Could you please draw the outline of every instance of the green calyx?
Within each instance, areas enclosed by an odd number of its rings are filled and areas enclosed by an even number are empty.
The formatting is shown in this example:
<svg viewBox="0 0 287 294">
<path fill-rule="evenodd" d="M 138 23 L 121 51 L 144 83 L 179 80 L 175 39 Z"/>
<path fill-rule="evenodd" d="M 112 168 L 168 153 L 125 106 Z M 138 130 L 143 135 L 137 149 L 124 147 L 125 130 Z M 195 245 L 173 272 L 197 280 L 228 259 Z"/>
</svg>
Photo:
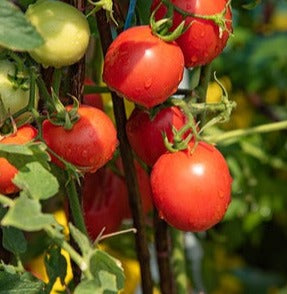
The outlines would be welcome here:
<svg viewBox="0 0 287 294">
<path fill-rule="evenodd" d="M 52 91 L 52 102 L 49 102 L 50 110 L 54 109 L 52 110 L 54 111 L 49 111 L 48 115 L 48 119 L 50 120 L 52 124 L 59 126 L 64 126 L 62 127 L 66 130 L 71 130 L 80 117 L 78 113 L 79 103 L 79 101 L 74 97 L 72 97 L 73 101 L 73 105 L 71 109 L 67 110 L 61 102 L 57 95 Z"/>
<path fill-rule="evenodd" d="M 212 15 L 204 15 L 186 12 L 186 11 L 178 7 L 171 2 L 171 0 L 161 0 L 159 4 L 153 12 L 150 19 L 150 23 L 153 33 L 159 37 L 166 41 L 171 41 L 175 40 L 182 34 L 192 25 L 193 21 L 186 25 L 186 18 L 189 17 L 208 20 L 213 21 L 219 28 L 219 37 L 222 38 L 224 32 L 226 31 L 230 34 L 233 33 L 227 29 L 227 22 L 232 22 L 226 18 L 226 14 L 231 5 L 231 0 L 228 1 L 222 11 L 216 14 Z M 164 5 L 168 10 L 167 14 L 167 18 L 165 18 L 156 22 L 154 19 L 154 15 L 161 5 Z M 175 11 L 183 16 L 183 20 L 175 30 L 171 32 L 167 33 L 170 29 L 172 25 L 173 19 L 173 15 L 174 11 Z M 163 30 L 159 29 L 162 27 L 162 22 L 166 22 L 168 24 Z"/>
<path fill-rule="evenodd" d="M 179 37 L 188 29 L 190 25 L 186 26 L 185 24 L 185 20 L 184 20 L 172 31 L 170 31 L 171 28 L 173 24 L 173 19 L 174 7 L 170 2 L 167 5 L 168 10 L 165 18 L 161 19 L 157 21 L 155 19 L 155 15 L 158 10 L 163 3 L 163 1 L 159 3 L 159 4 L 152 13 L 150 17 L 150 26 L 153 34 L 160 38 L 161 39 L 167 42 L 173 42 Z"/>
</svg>

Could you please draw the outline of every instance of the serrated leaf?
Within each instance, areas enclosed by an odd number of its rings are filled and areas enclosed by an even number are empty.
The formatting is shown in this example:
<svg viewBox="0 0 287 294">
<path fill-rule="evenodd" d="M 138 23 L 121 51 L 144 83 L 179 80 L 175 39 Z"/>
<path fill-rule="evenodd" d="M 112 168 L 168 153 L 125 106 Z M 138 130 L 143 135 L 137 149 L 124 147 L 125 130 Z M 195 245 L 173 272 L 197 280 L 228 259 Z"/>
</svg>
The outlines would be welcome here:
<svg viewBox="0 0 287 294">
<path fill-rule="evenodd" d="M 44 282 L 35 278 L 31 274 L 27 273 L 22 274 L 12 273 L 3 270 L 1 271 L 0 272 L 0 294 L 24 294 L 22 293 L 29 294 L 44 294 Z"/>
<path fill-rule="evenodd" d="M 34 142 L 22 145 L 10 144 L 0 144 L 0 156 L 5 158 L 13 165 L 18 169 L 24 166 L 28 163 L 33 161 L 37 161 L 41 163 L 44 167 L 48 169 L 49 167 L 47 161 L 51 160 L 49 155 L 46 151 L 46 145 L 42 143 L 38 142 Z"/>
<path fill-rule="evenodd" d="M 0 45 L 8 48 L 14 50 L 27 51 L 36 48 L 44 43 L 44 40 L 34 27 L 26 18 L 23 12 L 15 5 L 11 2 L 6 0 L 0 0 L 0 28 L 1 26 L 0 35 Z"/>
<path fill-rule="evenodd" d="M 22 167 L 16 175 L 13 180 L 16 185 L 24 191 L 32 198 L 40 200 L 47 199 L 53 196 L 57 193 L 59 189 L 59 185 L 57 179 L 38 162 L 31 162 Z"/>
<path fill-rule="evenodd" d="M 117 292 L 124 287 L 124 283 L 125 277 L 123 269 L 120 262 L 116 259 L 111 256 L 107 253 L 99 249 L 95 249 L 90 259 L 89 269 L 93 276 L 99 283 L 102 288 L 107 290 L 116 289 Z M 108 274 L 109 278 L 107 281 L 107 275 Z M 111 279 L 112 275 L 114 277 Z"/>
<path fill-rule="evenodd" d="M 72 223 L 69 223 L 69 225 L 70 233 L 78 245 L 80 249 L 82 254 L 84 257 L 90 255 L 90 253 L 92 249 L 92 245 L 86 235 L 84 234 L 74 226 L 73 227 Z"/>
<path fill-rule="evenodd" d="M 65 276 L 66 278 L 67 268 L 67 262 L 65 258 L 61 253 L 61 248 L 59 247 L 53 247 L 51 248 L 50 248 L 45 256 L 45 265 L 48 277 L 49 277 L 49 282 L 48 287 L 50 287 L 49 291 L 50 290 L 51 290 L 55 282 L 58 277 L 60 278 L 62 284 L 64 284 Z"/>
<path fill-rule="evenodd" d="M 104 290 L 99 286 L 95 280 L 84 280 L 86 281 L 82 281 L 76 288 L 74 292 L 74 294 L 88 294 L 92 293 L 103 294 L 104 292 Z"/>
<path fill-rule="evenodd" d="M 21 192 L 20 196 L 15 200 L 14 204 L 8 211 L 0 223 L 4 226 L 12 226 L 25 231 L 37 231 L 43 229 L 49 225 L 58 225 L 52 214 L 45 214 L 41 212 L 41 205 L 39 201 L 34 199 L 29 199 L 27 195 L 23 192 Z"/>
<path fill-rule="evenodd" d="M 4 227 L 2 228 L 3 236 L 3 247 L 7 250 L 15 254 L 15 255 L 18 254 L 23 253 L 26 251 L 27 247 L 27 242 L 24 235 L 22 231 L 13 227 Z"/>
</svg>

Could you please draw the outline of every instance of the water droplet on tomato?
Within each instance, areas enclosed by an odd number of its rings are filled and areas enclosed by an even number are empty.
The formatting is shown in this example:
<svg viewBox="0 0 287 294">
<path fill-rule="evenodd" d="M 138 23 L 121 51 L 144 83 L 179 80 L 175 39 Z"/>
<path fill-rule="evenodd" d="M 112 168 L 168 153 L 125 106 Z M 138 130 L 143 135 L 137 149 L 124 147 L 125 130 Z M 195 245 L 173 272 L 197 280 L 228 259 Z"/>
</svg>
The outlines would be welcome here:
<svg viewBox="0 0 287 294">
<path fill-rule="evenodd" d="M 194 62 L 196 62 L 198 60 L 197 55 L 196 57 L 195 55 L 191 57 L 191 61 Z"/>
<path fill-rule="evenodd" d="M 218 194 L 219 198 L 222 199 L 223 199 L 225 195 L 224 191 L 219 191 Z"/>
<path fill-rule="evenodd" d="M 88 153 L 85 149 L 82 153 L 82 157 L 85 158 L 87 157 Z"/>
<path fill-rule="evenodd" d="M 158 214 L 160 219 L 164 220 L 164 216 L 162 211 L 159 211 Z"/>
<path fill-rule="evenodd" d="M 148 78 L 145 82 L 144 85 L 145 89 L 149 89 L 151 87 L 152 83 L 152 78 Z"/>
</svg>

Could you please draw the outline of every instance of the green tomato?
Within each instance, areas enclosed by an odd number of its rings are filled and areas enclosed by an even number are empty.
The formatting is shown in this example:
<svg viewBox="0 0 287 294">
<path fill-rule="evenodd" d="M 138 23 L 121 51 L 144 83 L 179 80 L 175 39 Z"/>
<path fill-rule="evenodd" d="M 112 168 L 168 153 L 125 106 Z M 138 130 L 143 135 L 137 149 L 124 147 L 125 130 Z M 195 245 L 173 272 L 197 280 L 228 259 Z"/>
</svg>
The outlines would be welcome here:
<svg viewBox="0 0 287 294">
<path fill-rule="evenodd" d="M 31 23 L 32 23 L 43 38 L 45 42 L 42 46 L 36 48 L 29 52 L 32 58 L 45 67 L 51 66 L 58 68 L 74 64 L 83 57 L 87 49 L 89 43 L 90 33 L 89 25 L 85 15 L 74 7 L 64 2 L 52 0 L 39 0 L 34 4 L 29 6 L 26 12 L 26 16 Z"/>
<path fill-rule="evenodd" d="M 23 72 L 23 79 L 27 79 L 27 83 L 25 83 L 25 87 L 13 82 L 13 78 L 16 72 L 16 67 L 14 63 L 8 60 L 0 60 L 0 95 L 7 113 L 8 111 L 12 115 L 14 114 L 23 108 L 28 105 L 30 92 L 29 89 L 29 77 L 28 73 Z M 39 92 L 37 86 L 35 88 L 35 109 L 38 103 L 39 97 Z M 18 118 L 24 118 L 27 114 L 23 114 Z"/>
</svg>

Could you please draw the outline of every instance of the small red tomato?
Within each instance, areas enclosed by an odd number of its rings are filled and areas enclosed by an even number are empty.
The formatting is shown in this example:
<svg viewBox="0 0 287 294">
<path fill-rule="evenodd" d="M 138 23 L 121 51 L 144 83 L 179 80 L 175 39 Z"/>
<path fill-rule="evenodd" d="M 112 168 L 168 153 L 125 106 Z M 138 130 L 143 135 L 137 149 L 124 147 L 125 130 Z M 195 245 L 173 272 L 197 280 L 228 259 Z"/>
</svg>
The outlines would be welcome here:
<svg viewBox="0 0 287 294">
<path fill-rule="evenodd" d="M 112 157 L 118 143 L 116 130 L 110 118 L 102 111 L 94 107 L 85 105 L 81 105 L 78 110 L 80 117 L 71 130 L 66 130 L 61 126 L 57 126 L 53 124 L 48 120 L 44 120 L 42 128 L 43 138 L 49 148 L 64 159 L 78 167 L 82 172 L 94 172 L 108 162 Z M 54 162 L 61 166 L 61 163 L 53 157 Z M 71 109 L 70 105 L 67 109 Z"/>
<path fill-rule="evenodd" d="M 110 88 L 129 100 L 145 107 L 150 108 L 163 102 L 176 91 L 182 78 L 184 66 L 184 60 L 182 52 L 175 42 L 168 43 L 153 35 L 149 26 L 136 26 L 123 31 L 113 42 L 110 46 L 104 59 L 103 80 Z"/>
<path fill-rule="evenodd" d="M 165 147 L 162 134 L 165 132 L 170 143 L 173 139 L 172 126 L 179 130 L 186 122 L 186 118 L 182 111 L 177 107 L 168 107 L 159 111 L 154 118 L 151 119 L 149 114 L 146 110 L 135 109 L 128 120 L 126 126 L 126 130 L 129 141 L 133 149 L 140 159 L 144 161 L 147 165 L 152 166 L 161 155 L 167 151 L 166 147 Z"/>
<path fill-rule="evenodd" d="M 87 105 L 92 106 L 99 109 L 104 110 L 104 107 L 102 98 L 100 94 L 98 93 L 94 93 L 90 94 L 85 94 L 83 97 L 83 104 Z M 85 78 L 84 84 L 86 85 L 90 85 L 91 86 L 95 85 L 91 79 L 89 78 Z"/>
<path fill-rule="evenodd" d="M 126 198 L 126 187 L 124 182 L 121 177 L 119 177 L 112 172 L 109 168 L 103 167 L 95 173 L 89 173 L 85 174 L 82 189 L 82 197 L 84 216 L 85 223 L 90 237 L 94 240 L 105 227 L 104 234 L 115 232 L 120 227 L 123 217 L 123 212 L 124 202 Z"/>
<path fill-rule="evenodd" d="M 7 195 L 15 193 L 19 191 L 18 187 L 15 186 L 12 181 L 14 177 L 18 172 L 17 168 L 12 165 L 4 158 L 0 158 L 0 193 Z M 25 125 L 17 129 L 16 133 L 4 138 L 0 142 L 0 144 L 17 144 L 21 145 L 29 142 L 33 140 L 37 135 L 37 130 L 30 125 Z"/>
<path fill-rule="evenodd" d="M 191 26 L 180 37 L 176 39 L 177 44 L 179 45 L 184 55 L 185 63 L 185 67 L 195 67 L 209 63 L 221 53 L 226 45 L 227 41 L 232 30 L 232 16 L 230 7 L 228 7 L 226 11 L 224 24 L 225 22 L 226 29 L 222 32 L 218 25 L 213 21 L 200 18 L 186 17 L 186 25 L 191 24 Z M 227 5 L 228 0 L 218 0 L 214 1 L 206 0 L 172 0 L 171 2 L 177 7 L 189 13 L 205 16 L 215 15 L 221 13 Z M 173 22 L 173 29 L 179 25 L 183 19 L 182 15 L 176 11 L 174 11 Z M 156 20 L 163 18 L 168 9 L 163 4 L 156 13 Z M 152 6 L 153 11 L 159 4 L 160 0 L 154 0 Z"/>
<path fill-rule="evenodd" d="M 158 210 L 161 217 L 166 220 L 169 224 L 180 230 L 197 232 L 207 230 L 216 224 L 223 218 L 231 199 L 231 191 L 232 179 L 229 172 L 228 166 L 223 156 L 215 147 L 204 142 L 200 142 L 192 154 L 190 152 L 194 146 L 191 142 L 189 146 L 190 150 L 180 151 L 173 153 L 167 153 L 161 156 L 154 166 L 151 175 L 151 182 L 154 204 Z"/>
</svg>

